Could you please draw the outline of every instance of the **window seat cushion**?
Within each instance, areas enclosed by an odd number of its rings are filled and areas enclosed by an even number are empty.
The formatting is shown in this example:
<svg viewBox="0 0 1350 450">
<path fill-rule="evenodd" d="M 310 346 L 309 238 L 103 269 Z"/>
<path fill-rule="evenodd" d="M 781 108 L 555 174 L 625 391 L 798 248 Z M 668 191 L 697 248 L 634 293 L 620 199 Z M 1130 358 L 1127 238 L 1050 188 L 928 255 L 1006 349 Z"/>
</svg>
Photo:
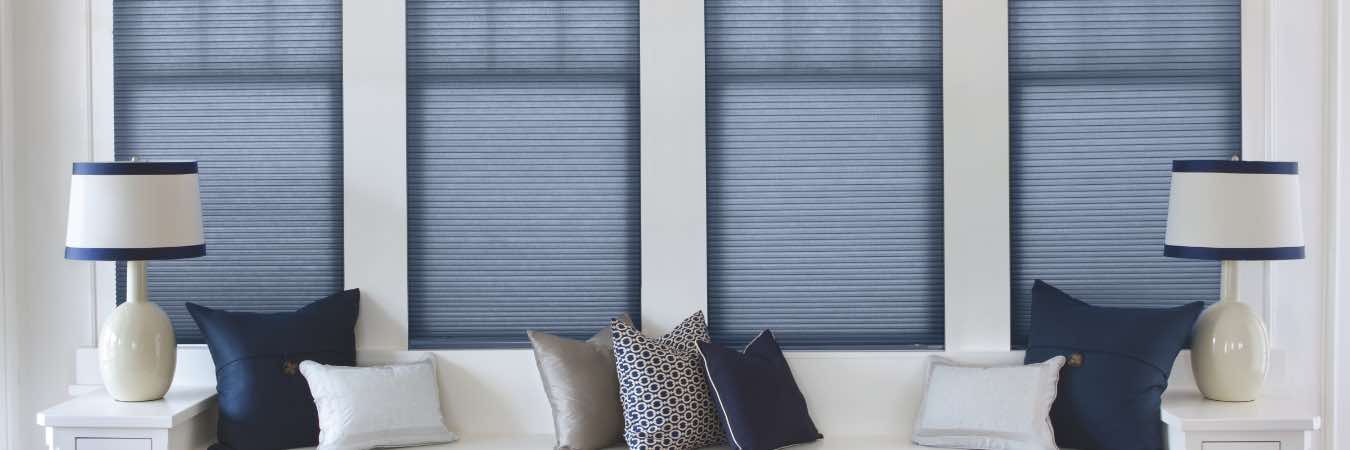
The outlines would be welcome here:
<svg viewBox="0 0 1350 450">
<path fill-rule="evenodd" d="M 462 436 L 460 441 L 450 444 L 409 448 L 413 450 L 497 450 L 552 449 L 555 441 L 552 435 L 524 435 L 520 436 Z M 919 446 L 910 442 L 906 439 L 894 436 L 841 436 L 830 437 L 809 443 L 791 446 L 791 450 L 945 450 L 940 448 Z M 618 446 L 605 450 L 626 450 L 627 446 Z M 712 450 L 728 450 L 727 446 L 708 448 Z M 294 449 L 297 450 L 315 450 L 312 448 Z"/>
</svg>

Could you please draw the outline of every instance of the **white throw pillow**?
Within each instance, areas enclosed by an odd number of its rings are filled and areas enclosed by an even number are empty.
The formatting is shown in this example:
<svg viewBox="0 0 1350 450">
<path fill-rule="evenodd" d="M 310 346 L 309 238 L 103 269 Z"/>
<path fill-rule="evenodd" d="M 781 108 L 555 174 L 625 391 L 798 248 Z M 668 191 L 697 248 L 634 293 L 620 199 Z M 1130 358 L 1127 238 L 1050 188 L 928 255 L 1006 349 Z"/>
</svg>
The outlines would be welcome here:
<svg viewBox="0 0 1350 450">
<path fill-rule="evenodd" d="M 914 424 L 913 442 L 919 445 L 969 449 L 1010 450 L 1057 450 L 1049 414 L 1056 397 L 1059 374 L 1066 358 L 1059 356 L 1038 364 L 1008 366 L 981 366 L 960 363 L 933 355 L 930 359 L 926 392 Z"/>
<path fill-rule="evenodd" d="M 414 364 L 367 367 L 330 366 L 306 360 L 298 367 L 308 383 L 317 407 L 320 429 L 318 450 L 356 450 L 441 444 L 455 441 L 457 437 L 445 427 L 441 410 L 434 364 L 429 358 Z"/>
</svg>

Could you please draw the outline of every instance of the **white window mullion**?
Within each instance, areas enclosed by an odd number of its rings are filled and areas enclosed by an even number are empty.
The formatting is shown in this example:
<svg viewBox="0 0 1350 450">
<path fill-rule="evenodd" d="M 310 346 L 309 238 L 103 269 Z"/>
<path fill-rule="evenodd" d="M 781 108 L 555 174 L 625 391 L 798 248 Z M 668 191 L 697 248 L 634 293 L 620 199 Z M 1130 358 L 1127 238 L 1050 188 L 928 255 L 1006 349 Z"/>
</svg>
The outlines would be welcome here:
<svg viewBox="0 0 1350 450">
<path fill-rule="evenodd" d="M 374 2 L 363 0 L 343 0 L 342 23 L 343 27 L 344 217 L 344 267 L 345 287 L 362 289 L 361 312 L 357 327 L 357 345 L 362 350 L 378 349 L 401 350 L 408 347 L 406 140 L 405 1 L 399 0 Z"/>
<path fill-rule="evenodd" d="M 695 310 L 707 310 L 706 194 L 705 139 L 704 42 L 704 1 L 640 0 L 641 178 L 642 319 L 645 332 L 662 333 Z"/>
<path fill-rule="evenodd" d="M 943 6 L 944 203 L 945 289 L 945 348 L 949 351 L 1007 351 L 1011 340 L 1009 171 L 1008 0 L 946 0 Z"/>
</svg>

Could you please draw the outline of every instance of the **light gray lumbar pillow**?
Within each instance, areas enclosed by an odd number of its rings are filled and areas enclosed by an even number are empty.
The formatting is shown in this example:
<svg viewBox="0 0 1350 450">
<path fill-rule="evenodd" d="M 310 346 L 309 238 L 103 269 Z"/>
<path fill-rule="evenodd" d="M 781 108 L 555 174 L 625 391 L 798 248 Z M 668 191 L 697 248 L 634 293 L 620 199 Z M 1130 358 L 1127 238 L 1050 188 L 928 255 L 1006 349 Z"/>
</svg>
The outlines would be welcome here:
<svg viewBox="0 0 1350 450">
<path fill-rule="evenodd" d="M 914 425 L 913 442 L 919 445 L 952 448 L 999 450 L 1057 450 L 1049 414 L 1056 397 L 1060 370 L 1066 359 L 1060 355 L 1041 363 L 1024 365 L 990 366 L 960 363 L 933 355 L 930 359 L 927 387 Z"/>
<path fill-rule="evenodd" d="M 454 442 L 458 437 L 444 426 L 434 362 L 429 357 L 413 364 L 366 367 L 329 366 L 307 360 L 299 364 L 299 370 L 304 377 L 315 401 L 320 429 L 317 450 L 362 450 L 433 445 Z"/>
<path fill-rule="evenodd" d="M 611 332 L 608 326 L 586 341 L 575 340 L 535 331 L 528 332 L 543 385 L 553 413 L 557 450 L 592 450 L 606 448 L 621 442 L 624 426 L 622 406 L 619 397 L 619 384 L 616 372 Z M 632 320 L 625 313 L 618 320 L 631 326 Z"/>
</svg>

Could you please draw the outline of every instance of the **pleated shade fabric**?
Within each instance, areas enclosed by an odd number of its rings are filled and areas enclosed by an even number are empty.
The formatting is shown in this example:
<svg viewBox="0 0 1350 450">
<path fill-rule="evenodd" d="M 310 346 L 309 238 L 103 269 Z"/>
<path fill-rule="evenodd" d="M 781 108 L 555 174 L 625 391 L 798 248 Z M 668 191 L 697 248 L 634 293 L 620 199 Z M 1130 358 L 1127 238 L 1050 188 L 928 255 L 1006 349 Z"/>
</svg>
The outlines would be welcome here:
<svg viewBox="0 0 1350 450">
<path fill-rule="evenodd" d="M 768 327 L 786 348 L 891 348 L 940 346 L 943 342 L 941 1 L 935 0 L 860 2 L 841 0 L 710 0 L 705 3 L 708 214 L 708 317 L 715 342 L 740 346 Z"/>
<path fill-rule="evenodd" d="M 114 115 L 115 155 L 120 160 L 199 160 L 202 221 L 210 251 L 205 257 L 178 261 L 152 261 L 148 266 L 149 297 L 168 312 L 180 343 L 201 343 L 202 338 L 182 304 L 189 301 L 231 311 L 288 312 L 343 288 L 341 22 L 340 0 L 120 0 L 114 3 Z M 116 291 L 120 302 L 125 296 L 125 272 L 119 263 Z"/>
<path fill-rule="evenodd" d="M 573 338 L 586 339 L 623 312 L 638 318 L 640 301 L 638 0 L 410 0 L 407 4 L 409 260 L 409 320 L 411 344 L 415 348 L 514 347 L 528 345 L 526 330 L 537 330 Z"/>
<path fill-rule="evenodd" d="M 1216 262 L 1165 258 L 1162 253 L 1173 159 L 1227 159 L 1241 150 L 1240 0 L 1011 0 L 1010 5 L 1013 344 L 1025 344 L 1030 322 L 1031 285 L 1040 278 L 1094 305 L 1137 307 L 1174 306 L 1193 301 L 1215 302 L 1219 288 L 1219 268 Z"/>
</svg>

